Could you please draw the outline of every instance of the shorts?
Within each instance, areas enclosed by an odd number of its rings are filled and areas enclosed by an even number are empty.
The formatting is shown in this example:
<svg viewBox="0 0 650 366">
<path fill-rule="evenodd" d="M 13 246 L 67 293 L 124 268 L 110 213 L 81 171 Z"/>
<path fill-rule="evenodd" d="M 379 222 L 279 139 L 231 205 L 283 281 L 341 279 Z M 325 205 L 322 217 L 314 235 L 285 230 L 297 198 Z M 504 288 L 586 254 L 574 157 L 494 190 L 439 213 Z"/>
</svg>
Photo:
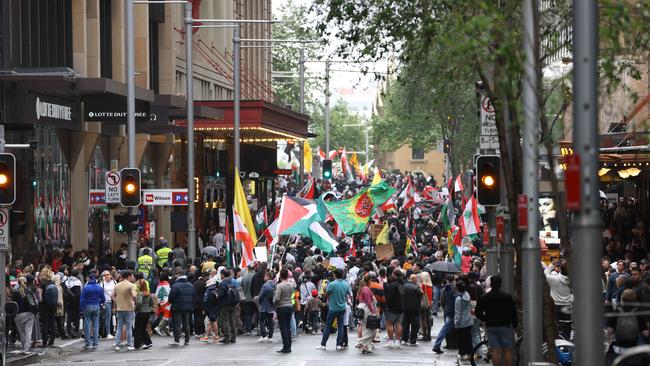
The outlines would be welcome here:
<svg viewBox="0 0 650 366">
<path fill-rule="evenodd" d="M 214 310 L 206 311 L 206 314 L 210 322 L 214 322 L 218 320 L 218 317 L 219 313 L 216 309 Z"/>
<path fill-rule="evenodd" d="M 491 348 L 514 348 L 514 333 L 512 328 L 508 326 L 500 326 L 498 327 L 487 327 L 487 331 L 488 345 Z"/>
<path fill-rule="evenodd" d="M 387 322 L 396 323 L 401 323 L 403 318 L 403 313 L 394 313 L 390 311 L 385 311 L 384 313 L 385 319 Z"/>
</svg>

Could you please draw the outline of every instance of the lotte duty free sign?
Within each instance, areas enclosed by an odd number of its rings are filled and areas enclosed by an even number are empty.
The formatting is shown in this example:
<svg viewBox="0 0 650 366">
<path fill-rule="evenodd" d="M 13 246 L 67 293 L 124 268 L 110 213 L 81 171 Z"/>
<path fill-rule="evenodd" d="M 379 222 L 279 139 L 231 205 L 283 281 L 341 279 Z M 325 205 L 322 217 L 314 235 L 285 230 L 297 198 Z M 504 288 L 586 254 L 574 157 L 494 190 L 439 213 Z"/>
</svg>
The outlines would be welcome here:
<svg viewBox="0 0 650 366">
<path fill-rule="evenodd" d="M 142 204 L 150 206 L 177 206 L 188 205 L 189 200 L 188 189 L 147 189 L 142 191 L 143 197 Z"/>
</svg>

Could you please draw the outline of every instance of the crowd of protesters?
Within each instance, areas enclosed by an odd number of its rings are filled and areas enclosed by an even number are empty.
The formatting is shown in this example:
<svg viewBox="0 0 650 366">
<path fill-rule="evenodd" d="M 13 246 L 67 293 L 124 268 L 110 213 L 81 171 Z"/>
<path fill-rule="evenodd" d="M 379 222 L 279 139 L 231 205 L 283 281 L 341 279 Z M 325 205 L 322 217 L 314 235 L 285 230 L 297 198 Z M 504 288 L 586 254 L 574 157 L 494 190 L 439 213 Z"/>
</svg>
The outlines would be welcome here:
<svg viewBox="0 0 650 366">
<path fill-rule="evenodd" d="M 375 352 L 377 342 L 387 349 L 421 345 L 435 339 L 431 349 L 438 354 L 456 349 L 461 360 L 466 360 L 481 338 L 480 326 L 485 327 L 493 361 L 508 365 L 513 364 L 514 330 L 518 323 L 513 297 L 501 291 L 501 278 L 488 275 L 480 241 L 464 242 L 462 262 L 458 273 L 431 271 L 428 266 L 438 261 L 451 261 L 437 205 L 417 205 L 407 214 L 398 209 L 383 214 L 379 220 L 390 224 L 390 241 L 394 255 L 388 258 L 377 258 L 372 235 L 364 233 L 342 238 L 334 253 L 323 253 L 305 237 L 282 237 L 269 260 L 261 259 L 243 268 L 238 267 L 233 257 L 226 258 L 224 230 L 205 230 L 200 258 L 189 258 L 184 248 L 160 238 L 154 252 L 147 243 L 142 243 L 137 258 L 128 259 L 126 243 L 117 250 L 96 255 L 88 251 L 73 252 L 71 248 L 15 259 L 10 270 L 7 293 L 18 305 L 19 311 L 10 321 L 9 342 L 20 342 L 23 352 L 30 352 L 31 347 L 52 345 L 55 338 L 84 337 L 86 350 L 97 348 L 100 337 L 113 341 L 115 351 L 151 348 L 156 338 L 150 336 L 170 337 L 170 345 L 188 344 L 194 335 L 202 343 L 234 344 L 240 336 L 256 335 L 259 343 L 272 342 L 277 324 L 282 345 L 278 353 L 290 353 L 292 341 L 299 333 L 321 335 L 314 347 L 326 351 L 330 334 L 336 334 L 335 349 L 348 349 L 348 333 L 355 329 L 358 349 L 365 354 Z M 603 297 L 611 311 L 633 312 L 650 303 L 650 268 L 646 249 L 647 229 L 630 201 L 622 200 L 614 207 L 602 206 L 604 226 Z M 570 317 L 565 310 L 573 301 L 568 266 L 565 260 L 554 260 L 544 269 L 558 313 L 570 325 L 561 333 L 566 339 L 571 337 Z M 606 327 L 613 339 L 610 355 L 616 355 L 641 342 L 647 342 L 650 316 L 635 316 L 637 326 L 625 335 L 618 317 L 607 318 Z M 351 197 L 369 183 L 359 180 L 346 180 L 338 177 L 332 182 L 318 182 L 319 193 L 330 192 L 341 198 Z M 433 177 L 395 173 L 382 176 L 398 192 L 406 186 L 409 175 L 418 192 L 437 185 Z M 276 185 L 279 194 L 296 195 L 300 189 L 291 179 L 279 179 Z M 437 334 L 432 333 L 432 323 L 437 320 L 442 326 Z M 416 250 L 406 249 L 409 239 Z M 387 330 L 383 340 L 381 330 Z"/>
</svg>

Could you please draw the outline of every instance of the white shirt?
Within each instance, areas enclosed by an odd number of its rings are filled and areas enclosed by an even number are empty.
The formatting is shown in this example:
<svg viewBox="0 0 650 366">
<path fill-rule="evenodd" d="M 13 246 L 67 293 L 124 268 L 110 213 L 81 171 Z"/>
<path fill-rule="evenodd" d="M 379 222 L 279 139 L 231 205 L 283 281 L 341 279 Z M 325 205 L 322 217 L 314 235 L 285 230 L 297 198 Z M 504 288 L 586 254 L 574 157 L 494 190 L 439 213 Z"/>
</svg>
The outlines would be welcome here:
<svg viewBox="0 0 650 366">
<path fill-rule="evenodd" d="M 112 294 L 115 288 L 116 284 L 114 280 L 107 281 L 109 282 L 103 281 L 102 280 L 101 285 L 104 291 L 105 298 L 105 302 L 112 302 L 111 297 Z"/>
</svg>

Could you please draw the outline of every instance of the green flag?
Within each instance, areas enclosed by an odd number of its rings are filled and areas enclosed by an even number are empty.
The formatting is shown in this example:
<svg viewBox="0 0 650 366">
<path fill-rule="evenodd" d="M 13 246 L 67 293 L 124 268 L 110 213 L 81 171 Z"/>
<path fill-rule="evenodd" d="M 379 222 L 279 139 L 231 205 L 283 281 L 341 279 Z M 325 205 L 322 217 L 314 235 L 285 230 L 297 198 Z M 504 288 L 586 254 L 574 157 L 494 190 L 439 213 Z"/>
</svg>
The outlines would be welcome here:
<svg viewBox="0 0 650 366">
<path fill-rule="evenodd" d="M 366 227 L 374 207 L 379 206 L 384 203 L 393 195 L 394 191 L 384 180 L 378 184 L 362 190 L 359 194 L 348 200 L 324 202 L 328 211 L 334 218 L 343 232 L 348 235 L 351 234 L 365 232 Z"/>
</svg>

